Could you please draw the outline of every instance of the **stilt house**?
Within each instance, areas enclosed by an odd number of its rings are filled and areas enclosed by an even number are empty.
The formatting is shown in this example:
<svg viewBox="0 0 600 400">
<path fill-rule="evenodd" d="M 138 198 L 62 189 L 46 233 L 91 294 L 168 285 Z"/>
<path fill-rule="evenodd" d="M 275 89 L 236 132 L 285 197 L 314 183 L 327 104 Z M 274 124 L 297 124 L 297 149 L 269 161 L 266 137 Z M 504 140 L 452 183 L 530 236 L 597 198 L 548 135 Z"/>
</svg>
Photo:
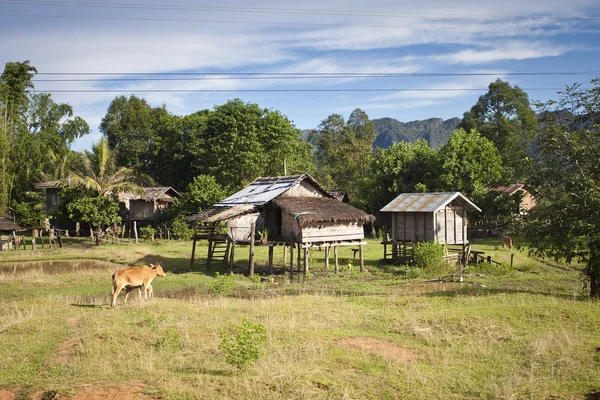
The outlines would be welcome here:
<svg viewBox="0 0 600 400">
<path fill-rule="evenodd" d="M 350 245 L 362 246 L 364 237 L 363 224 L 372 220 L 372 216 L 359 209 L 338 200 L 322 188 L 316 180 L 307 174 L 281 177 L 260 177 L 236 193 L 214 205 L 199 221 L 208 234 L 195 236 L 214 242 L 227 242 L 227 248 L 231 243 L 244 244 L 259 240 L 274 245 L 280 244 L 290 246 L 298 244 L 300 248 L 346 246 Z M 227 235 L 215 235 L 216 229 L 206 229 L 206 227 L 214 227 L 220 223 L 227 223 Z M 252 234 L 252 224 L 254 224 L 254 238 Z M 209 260 L 211 257 L 211 248 L 209 248 Z M 224 262 L 228 258 L 225 253 Z"/>
<path fill-rule="evenodd" d="M 380 211 L 391 214 L 391 239 L 393 259 L 398 255 L 408 257 L 407 246 L 412 250 L 412 246 L 420 242 L 427 241 L 453 245 L 464 245 L 468 243 L 467 230 L 468 221 L 467 216 L 468 211 L 481 211 L 475 204 L 459 192 L 443 192 L 439 193 L 402 193 Z M 388 255 L 384 254 L 384 258 Z"/>
</svg>

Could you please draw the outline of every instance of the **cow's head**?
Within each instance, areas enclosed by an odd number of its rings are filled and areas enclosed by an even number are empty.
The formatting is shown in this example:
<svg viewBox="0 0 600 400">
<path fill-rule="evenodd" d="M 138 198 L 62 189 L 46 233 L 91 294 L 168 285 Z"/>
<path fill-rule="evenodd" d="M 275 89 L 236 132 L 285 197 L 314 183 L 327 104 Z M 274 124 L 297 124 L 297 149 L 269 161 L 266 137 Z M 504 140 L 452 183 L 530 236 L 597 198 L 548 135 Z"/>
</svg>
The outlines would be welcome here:
<svg viewBox="0 0 600 400">
<path fill-rule="evenodd" d="M 166 276 L 166 274 L 160 264 L 150 264 L 150 268 L 155 269 L 156 271 L 157 276 L 164 277 Z"/>
</svg>

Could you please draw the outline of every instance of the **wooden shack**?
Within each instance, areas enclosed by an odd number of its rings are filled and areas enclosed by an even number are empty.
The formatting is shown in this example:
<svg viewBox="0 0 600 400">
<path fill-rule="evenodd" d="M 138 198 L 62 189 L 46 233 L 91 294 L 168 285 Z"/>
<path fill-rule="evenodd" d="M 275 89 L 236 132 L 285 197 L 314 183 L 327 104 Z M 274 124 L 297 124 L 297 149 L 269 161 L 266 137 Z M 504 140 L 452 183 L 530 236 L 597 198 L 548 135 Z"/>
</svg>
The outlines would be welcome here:
<svg viewBox="0 0 600 400">
<path fill-rule="evenodd" d="M 392 254 L 395 259 L 398 255 L 408 257 L 407 248 L 419 242 L 428 241 L 451 245 L 463 245 L 468 243 L 467 228 L 468 224 L 467 211 L 481 211 L 474 203 L 458 192 L 442 192 L 440 193 L 403 193 L 380 210 L 391 215 L 391 234 Z M 399 253 L 399 246 L 402 246 L 401 250 Z"/>
<path fill-rule="evenodd" d="M 304 248 L 305 260 L 304 273 L 308 267 L 308 248 L 316 247 L 358 246 L 361 250 L 364 243 L 363 224 L 372 220 L 372 216 L 348 204 L 337 200 L 320 186 L 318 182 L 308 174 L 280 177 L 260 177 L 241 190 L 216 204 L 199 219 L 200 224 L 196 230 L 202 234 L 195 235 L 195 239 L 209 239 L 209 263 L 212 259 L 215 251 L 224 257 L 224 263 L 232 264 L 228 258 L 230 246 L 238 244 L 253 244 L 256 240 L 271 246 L 282 245 L 292 248 L 297 245 L 299 251 Z M 216 233 L 217 229 L 207 229 L 207 226 L 215 226 L 220 223 L 227 223 L 227 233 L 226 237 Z"/>
<path fill-rule="evenodd" d="M 45 182 L 41 182 L 34 185 L 35 189 L 45 191 L 45 211 L 46 217 L 50 217 L 54 216 L 57 210 L 60 203 L 60 197 L 59 195 L 61 188 L 58 186 L 57 181 L 49 181 Z"/>
<path fill-rule="evenodd" d="M 519 210 L 521 214 L 526 214 L 530 210 L 536 205 L 536 199 L 530 192 L 526 190 L 524 184 L 517 183 L 506 186 L 499 186 L 487 189 L 488 191 L 499 192 L 504 193 L 510 196 L 514 195 L 516 193 L 522 194 L 522 198 L 519 206 Z"/>
<path fill-rule="evenodd" d="M 146 225 L 153 224 L 163 219 L 167 208 L 174 202 L 175 198 L 181 195 L 171 187 L 142 187 L 144 194 L 134 194 L 126 192 L 118 194 L 121 210 L 120 214 L 125 222 L 131 222 L 135 221 Z"/>
</svg>

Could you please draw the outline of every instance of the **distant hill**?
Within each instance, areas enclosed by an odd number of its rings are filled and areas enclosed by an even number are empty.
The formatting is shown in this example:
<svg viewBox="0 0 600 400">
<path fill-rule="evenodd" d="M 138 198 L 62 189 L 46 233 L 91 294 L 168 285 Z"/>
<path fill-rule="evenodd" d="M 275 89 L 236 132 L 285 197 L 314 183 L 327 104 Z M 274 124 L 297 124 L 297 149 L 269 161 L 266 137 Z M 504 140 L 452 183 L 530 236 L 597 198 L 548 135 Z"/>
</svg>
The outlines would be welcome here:
<svg viewBox="0 0 600 400">
<path fill-rule="evenodd" d="M 446 144 L 451 135 L 461 121 L 460 117 L 446 120 L 439 118 L 432 118 L 425 120 L 417 120 L 404 123 L 392 118 L 373 119 L 376 127 L 376 136 L 375 145 L 381 148 L 387 148 L 398 142 L 403 141 L 414 143 L 418 139 L 425 139 L 431 147 L 438 148 Z"/>
</svg>

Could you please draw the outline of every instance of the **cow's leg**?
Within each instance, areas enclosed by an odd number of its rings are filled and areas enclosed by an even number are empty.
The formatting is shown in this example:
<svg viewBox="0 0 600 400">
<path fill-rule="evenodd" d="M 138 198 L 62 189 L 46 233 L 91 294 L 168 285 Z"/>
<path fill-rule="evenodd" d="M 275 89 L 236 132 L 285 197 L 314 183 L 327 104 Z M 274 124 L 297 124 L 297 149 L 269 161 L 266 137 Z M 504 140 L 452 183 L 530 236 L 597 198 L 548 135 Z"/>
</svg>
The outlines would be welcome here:
<svg viewBox="0 0 600 400">
<path fill-rule="evenodd" d="M 116 305 L 116 300 L 118 295 L 125 285 L 118 285 L 114 284 L 113 287 L 112 303 L 112 307 L 115 307 Z"/>
</svg>

